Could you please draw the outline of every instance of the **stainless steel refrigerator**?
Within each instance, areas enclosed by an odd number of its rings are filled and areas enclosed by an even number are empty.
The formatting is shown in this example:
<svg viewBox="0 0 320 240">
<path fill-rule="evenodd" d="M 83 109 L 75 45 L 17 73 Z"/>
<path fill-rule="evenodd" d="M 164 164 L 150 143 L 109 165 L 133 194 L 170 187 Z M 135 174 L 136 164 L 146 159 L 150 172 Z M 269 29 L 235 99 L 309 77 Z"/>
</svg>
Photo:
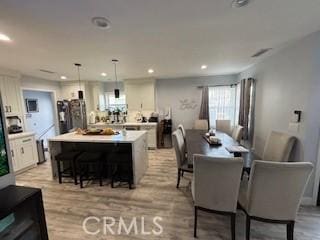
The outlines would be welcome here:
<svg viewBox="0 0 320 240">
<path fill-rule="evenodd" d="M 86 101 L 77 99 L 72 99 L 74 100 L 68 101 L 69 100 L 58 101 L 57 104 L 59 123 L 60 134 L 62 134 L 67 133 L 73 129 L 77 128 L 81 128 L 83 129 L 87 128 L 86 107 L 85 102 Z"/>
<path fill-rule="evenodd" d="M 84 100 L 74 99 L 70 101 L 70 104 L 72 124 L 73 128 L 79 128 L 86 129 L 87 127 L 86 107 Z"/>
</svg>

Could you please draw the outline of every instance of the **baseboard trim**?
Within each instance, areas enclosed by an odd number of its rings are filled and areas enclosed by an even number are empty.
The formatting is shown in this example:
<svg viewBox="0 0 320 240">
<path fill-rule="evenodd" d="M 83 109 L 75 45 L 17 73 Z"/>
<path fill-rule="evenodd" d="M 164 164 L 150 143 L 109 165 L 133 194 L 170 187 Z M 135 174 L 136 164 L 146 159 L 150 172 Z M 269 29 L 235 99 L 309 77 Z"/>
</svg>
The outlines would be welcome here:
<svg viewBox="0 0 320 240">
<path fill-rule="evenodd" d="M 312 197 L 303 197 L 301 203 L 301 205 L 312 206 L 314 205 Z"/>
</svg>

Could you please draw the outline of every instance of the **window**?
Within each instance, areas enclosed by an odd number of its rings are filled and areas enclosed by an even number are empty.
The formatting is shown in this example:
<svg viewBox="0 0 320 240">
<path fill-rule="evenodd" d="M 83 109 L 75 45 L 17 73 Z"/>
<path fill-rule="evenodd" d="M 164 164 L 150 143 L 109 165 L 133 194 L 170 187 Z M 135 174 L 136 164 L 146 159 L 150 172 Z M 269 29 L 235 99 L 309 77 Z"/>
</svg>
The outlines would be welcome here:
<svg viewBox="0 0 320 240">
<path fill-rule="evenodd" d="M 209 109 L 210 127 L 215 128 L 215 123 L 217 119 L 222 120 L 230 120 L 233 126 L 238 123 L 239 106 L 240 100 L 240 93 L 238 85 L 232 86 L 223 86 L 209 87 Z"/>
<path fill-rule="evenodd" d="M 120 92 L 120 94 L 119 98 L 115 98 L 114 92 L 109 92 L 105 93 L 105 102 L 106 107 L 109 111 L 113 111 L 117 109 L 119 109 L 122 111 L 126 111 L 126 99 L 125 94 L 124 94 Z"/>
</svg>

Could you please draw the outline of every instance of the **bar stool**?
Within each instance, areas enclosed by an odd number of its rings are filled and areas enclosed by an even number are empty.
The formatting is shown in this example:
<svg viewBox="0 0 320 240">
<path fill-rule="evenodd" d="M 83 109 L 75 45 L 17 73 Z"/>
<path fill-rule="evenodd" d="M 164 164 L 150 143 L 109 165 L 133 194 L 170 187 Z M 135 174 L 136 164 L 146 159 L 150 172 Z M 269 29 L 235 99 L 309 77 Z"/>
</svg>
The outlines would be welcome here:
<svg viewBox="0 0 320 240">
<path fill-rule="evenodd" d="M 63 152 L 55 156 L 55 159 L 57 163 L 58 176 L 59 180 L 59 184 L 62 184 L 62 178 L 65 177 L 73 178 L 74 180 L 74 184 L 77 185 L 77 176 L 76 165 L 75 161 L 77 157 L 81 154 L 81 152 L 75 151 L 72 151 L 68 152 Z M 62 167 L 64 168 L 61 168 L 61 162 L 63 166 Z"/>
<path fill-rule="evenodd" d="M 125 153 L 119 153 L 119 152 L 115 154 L 110 154 L 108 157 L 108 163 L 111 173 L 111 187 L 114 188 L 114 182 L 119 181 L 121 185 L 121 182 L 125 182 L 129 184 L 129 189 L 132 189 L 133 179 L 133 173 L 131 156 L 129 154 Z"/>
<path fill-rule="evenodd" d="M 102 182 L 103 178 L 102 173 L 103 175 L 102 166 L 102 158 L 103 154 L 99 152 L 83 152 L 82 154 L 77 157 L 76 161 L 77 163 L 80 180 L 80 188 L 83 188 L 83 180 L 92 180 L 99 179 L 100 186 L 102 186 Z"/>
</svg>

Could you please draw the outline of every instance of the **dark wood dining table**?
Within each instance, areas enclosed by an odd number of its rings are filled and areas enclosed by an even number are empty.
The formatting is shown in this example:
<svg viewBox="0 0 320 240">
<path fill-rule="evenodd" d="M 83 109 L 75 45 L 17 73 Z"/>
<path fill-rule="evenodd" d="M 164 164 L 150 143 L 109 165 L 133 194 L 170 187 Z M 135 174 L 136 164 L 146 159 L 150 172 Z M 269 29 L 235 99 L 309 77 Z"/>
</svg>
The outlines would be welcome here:
<svg viewBox="0 0 320 240">
<path fill-rule="evenodd" d="M 235 146 L 241 145 L 237 141 L 227 134 L 222 132 L 216 131 L 215 136 L 221 140 L 221 145 L 219 146 L 214 145 L 210 145 L 204 137 L 207 131 L 203 130 L 197 130 L 191 129 L 193 130 L 186 130 L 186 142 L 188 162 L 189 166 L 193 166 L 193 154 L 202 154 L 208 156 L 217 157 L 221 157 L 226 158 L 235 157 L 235 155 L 227 150 L 226 147 Z M 241 153 L 240 155 L 244 160 L 244 170 L 249 174 L 253 160 L 260 158 L 252 152 L 250 151 L 247 153 Z"/>
</svg>

